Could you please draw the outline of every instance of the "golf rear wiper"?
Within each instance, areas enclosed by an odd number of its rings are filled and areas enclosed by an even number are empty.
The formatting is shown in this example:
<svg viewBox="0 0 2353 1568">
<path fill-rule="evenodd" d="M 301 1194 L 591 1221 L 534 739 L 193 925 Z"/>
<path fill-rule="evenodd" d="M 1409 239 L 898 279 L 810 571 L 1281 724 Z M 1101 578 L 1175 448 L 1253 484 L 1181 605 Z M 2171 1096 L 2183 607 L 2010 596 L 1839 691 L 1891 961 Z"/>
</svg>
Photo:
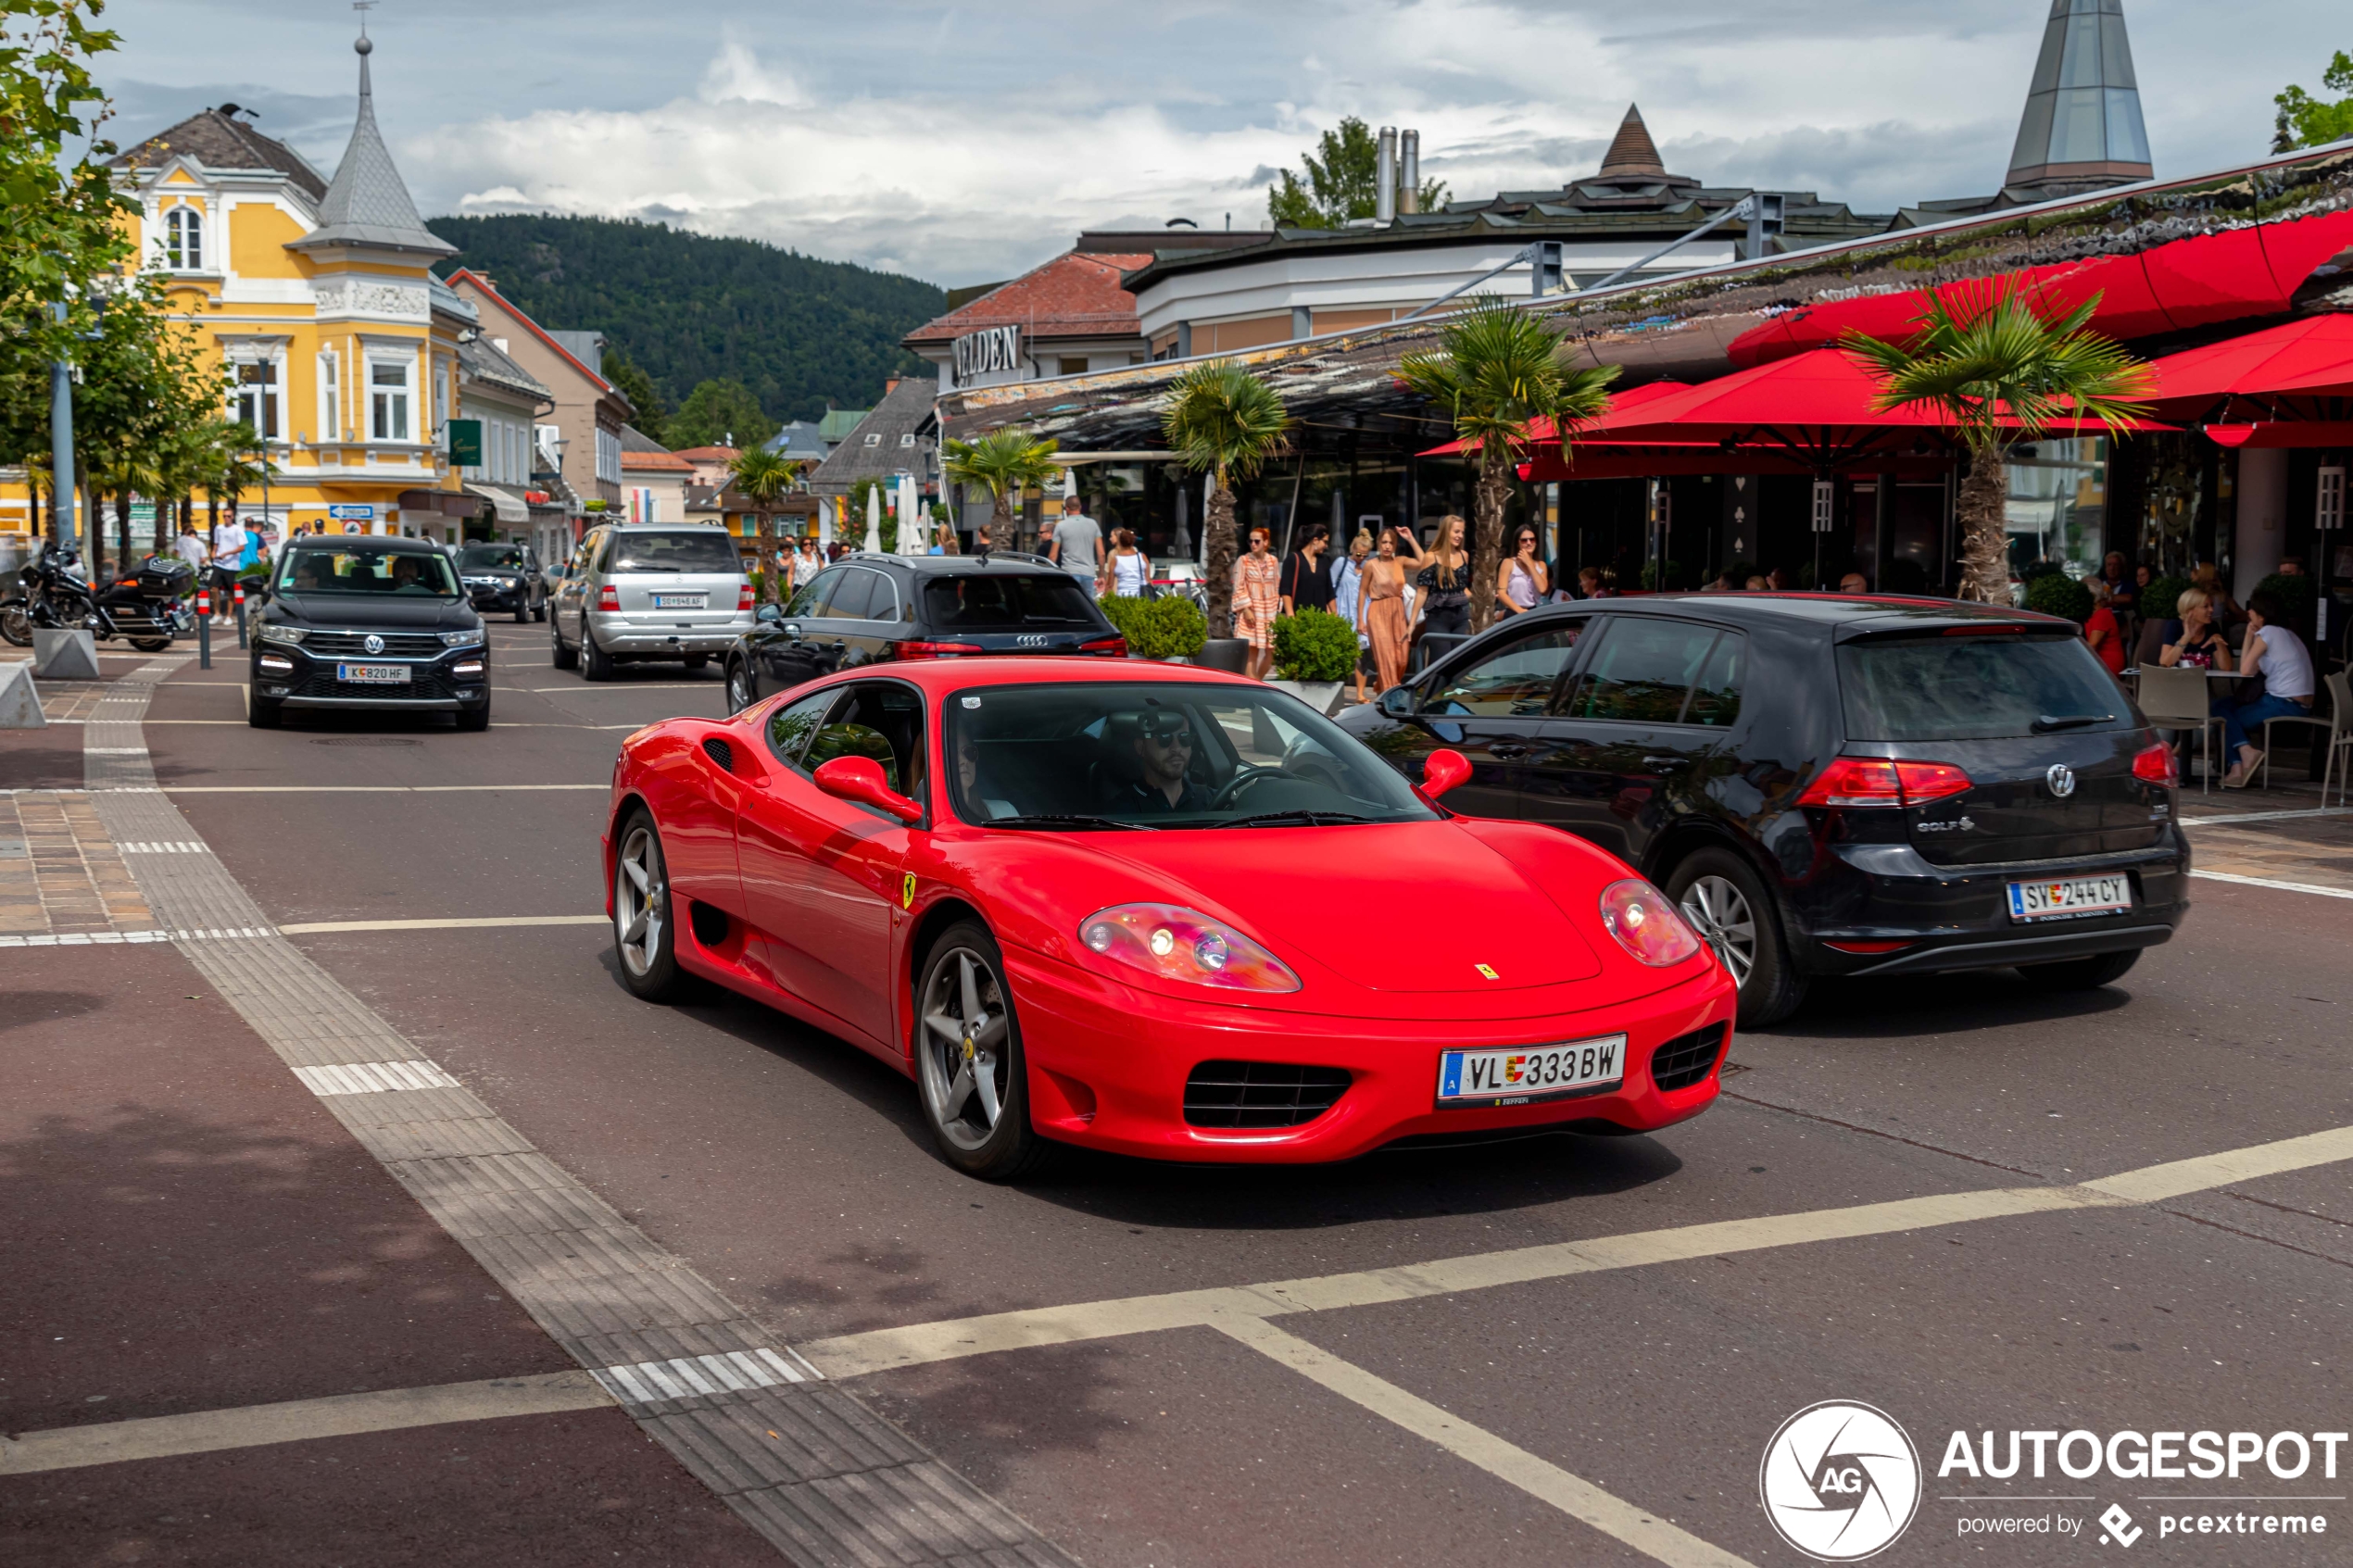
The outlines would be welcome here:
<svg viewBox="0 0 2353 1568">
<path fill-rule="evenodd" d="M 1314 826 L 1368 823 L 1375 819 L 1345 812 L 1295 809 L 1257 814 L 1215 824 L 1219 828 L 1286 825 Z"/>
<path fill-rule="evenodd" d="M 1055 814 L 1023 814 L 992 819 L 983 824 L 991 827 L 1016 827 L 1113 829 L 1140 831 L 1159 831 L 1145 824 L 1092 815 Z"/>
<path fill-rule="evenodd" d="M 2032 732 L 2039 734 L 2067 729 L 2111 721 L 2116 716 L 2112 714 L 2045 715 L 2038 717 L 2031 726 Z"/>
</svg>

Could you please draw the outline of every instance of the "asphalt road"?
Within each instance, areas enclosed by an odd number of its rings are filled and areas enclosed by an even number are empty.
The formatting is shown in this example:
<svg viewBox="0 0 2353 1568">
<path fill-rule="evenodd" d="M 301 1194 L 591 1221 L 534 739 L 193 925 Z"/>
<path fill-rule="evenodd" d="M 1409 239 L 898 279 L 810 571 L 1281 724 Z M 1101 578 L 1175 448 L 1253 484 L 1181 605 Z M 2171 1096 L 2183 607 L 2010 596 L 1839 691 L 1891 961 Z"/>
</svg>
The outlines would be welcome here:
<svg viewBox="0 0 2353 1568">
<path fill-rule="evenodd" d="M 982 1186 L 933 1157 L 907 1082 L 851 1047 L 719 992 L 678 1008 L 639 1004 L 613 978 L 609 932 L 588 925 L 300 935 L 304 950 L 548 1154 L 798 1348 L 943 1320 L 1377 1270 L 1724 1223 L 1747 1238 L 1677 1257 L 1284 1316 L 1273 1348 L 1199 1324 L 1115 1332 L 863 1373 L 849 1386 L 1074 1555 L 1095 1564 L 1632 1563 L 1655 1560 L 1499 1474 L 1496 1452 L 1523 1451 L 1738 1560 L 1797 1562 L 1758 1505 L 1759 1457 L 1785 1418 L 1824 1399 L 1869 1402 L 1902 1423 L 1928 1467 L 1919 1516 L 1883 1562 L 2069 1562 L 2103 1549 L 2098 1514 L 2117 1502 L 2179 1560 L 2321 1564 L 2353 1558 L 2347 1479 L 2243 1473 L 2236 1483 L 1938 1477 L 1951 1432 L 2347 1429 L 2353 1162 L 2235 1179 L 2133 1207 L 2078 1206 L 1851 1235 L 1806 1216 L 1894 1200 L 2074 1184 L 2353 1124 L 2347 1050 L 2353 902 L 2205 883 L 2183 935 L 2107 991 L 2050 998 L 2003 974 L 1826 988 L 1790 1023 L 1736 1040 L 1724 1100 L 1698 1121 L 1642 1139 L 1561 1137 L 1271 1173 L 1076 1159 L 1032 1186 Z M 586 914 L 599 909 L 599 791 L 522 787 L 603 783 L 626 728 L 669 713 L 723 711 L 717 671 L 633 671 L 602 686 L 548 669 L 544 628 L 494 625 L 496 722 L 486 734 L 340 718 L 270 734 L 245 728 L 237 667 L 183 671 L 158 690 L 145 731 L 159 779 L 193 825 L 277 922 Z M 2330 1534 L 2238 1542 L 2220 1556 L 2155 1531 L 2166 1497 L 2252 1496 L 2328 1517 Z M 370 1349 L 332 1316 L 271 1330 L 304 1364 L 375 1386 Z M 665 1494 L 693 1530 L 659 1552 L 640 1535 L 621 1549 L 640 1561 L 734 1561 L 743 1543 Z M 2073 1518 L 2080 1535 L 1964 1536 L 1965 1517 Z M 1412 1427 L 1418 1399 L 1470 1435 L 1436 1443 Z M 348 793 L 384 784 L 504 785 L 460 793 Z M 549 1486 L 593 1524 L 592 1484 Z M 582 1465 L 620 1461 L 535 1428 Z M 2271 1501 L 2178 1506 L 2284 1512 Z"/>
</svg>

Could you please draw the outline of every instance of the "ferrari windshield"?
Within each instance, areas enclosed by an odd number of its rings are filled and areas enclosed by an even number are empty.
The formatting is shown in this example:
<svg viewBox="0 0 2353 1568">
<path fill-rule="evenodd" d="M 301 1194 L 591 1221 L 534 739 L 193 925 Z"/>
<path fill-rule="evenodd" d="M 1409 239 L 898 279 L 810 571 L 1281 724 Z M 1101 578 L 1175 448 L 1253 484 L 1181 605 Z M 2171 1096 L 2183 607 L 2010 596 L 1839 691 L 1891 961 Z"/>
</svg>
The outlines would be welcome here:
<svg viewBox="0 0 2353 1568">
<path fill-rule="evenodd" d="M 456 597 L 459 592 L 447 558 L 441 551 L 369 549 L 361 546 L 340 546 L 333 548 L 298 548 L 288 552 L 280 568 L 278 592 L 293 594 L 361 594 L 379 596 Z"/>
<path fill-rule="evenodd" d="M 1106 682 L 989 687 L 958 693 L 948 699 L 943 724 L 955 810 L 967 822 L 1052 831 L 1295 826 L 1433 820 L 1436 815 L 1392 768 L 1331 721 L 1279 690 L 1223 684 Z"/>
</svg>

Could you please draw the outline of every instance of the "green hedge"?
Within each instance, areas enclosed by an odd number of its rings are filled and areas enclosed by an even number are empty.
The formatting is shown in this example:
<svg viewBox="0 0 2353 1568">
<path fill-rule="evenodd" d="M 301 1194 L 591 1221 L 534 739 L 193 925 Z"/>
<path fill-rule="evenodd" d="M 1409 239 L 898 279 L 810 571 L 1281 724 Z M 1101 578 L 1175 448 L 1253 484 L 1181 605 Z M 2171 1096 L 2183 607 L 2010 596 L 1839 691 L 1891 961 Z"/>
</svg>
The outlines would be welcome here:
<svg viewBox="0 0 2353 1568">
<path fill-rule="evenodd" d="M 2082 624 L 2095 608 L 2092 592 L 2081 583 L 2057 571 L 2034 576 L 2027 581 L 2026 608 L 2036 612 L 2059 616 Z"/>
<path fill-rule="evenodd" d="M 1304 682 L 1335 682 L 1346 680 L 1357 666 L 1359 651 L 1354 629 L 1343 617 L 1311 607 L 1277 618 L 1273 625 L 1273 648 L 1276 671 L 1281 678 Z"/>
<path fill-rule="evenodd" d="M 1206 643 L 1206 621 L 1200 608 L 1182 596 L 1170 595 L 1151 599 L 1106 596 L 1098 601 L 1107 620 L 1126 637 L 1131 656 L 1151 659 L 1189 658 L 1199 653 Z"/>
</svg>

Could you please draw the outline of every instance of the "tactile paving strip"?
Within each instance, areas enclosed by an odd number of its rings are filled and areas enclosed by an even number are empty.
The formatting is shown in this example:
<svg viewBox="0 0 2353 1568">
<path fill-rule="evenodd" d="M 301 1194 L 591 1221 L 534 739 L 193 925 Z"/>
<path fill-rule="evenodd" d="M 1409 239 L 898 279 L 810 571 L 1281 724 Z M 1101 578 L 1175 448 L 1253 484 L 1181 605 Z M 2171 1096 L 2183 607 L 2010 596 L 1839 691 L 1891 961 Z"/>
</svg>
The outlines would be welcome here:
<svg viewBox="0 0 2353 1568">
<path fill-rule="evenodd" d="M 85 781 L 116 842 L 196 847 L 138 859 L 133 874 L 165 930 L 250 932 L 244 941 L 182 941 L 180 950 L 393 1176 L 661 1444 L 793 1561 L 812 1568 L 981 1564 L 1074 1568 L 1074 1561 L 1012 1512 L 782 1347 L 682 1259 L 666 1251 L 553 1162 L 281 935 L 157 787 L 139 724 L 154 685 L 184 659 L 162 659 L 138 670 L 98 702 L 86 727 Z"/>
</svg>

